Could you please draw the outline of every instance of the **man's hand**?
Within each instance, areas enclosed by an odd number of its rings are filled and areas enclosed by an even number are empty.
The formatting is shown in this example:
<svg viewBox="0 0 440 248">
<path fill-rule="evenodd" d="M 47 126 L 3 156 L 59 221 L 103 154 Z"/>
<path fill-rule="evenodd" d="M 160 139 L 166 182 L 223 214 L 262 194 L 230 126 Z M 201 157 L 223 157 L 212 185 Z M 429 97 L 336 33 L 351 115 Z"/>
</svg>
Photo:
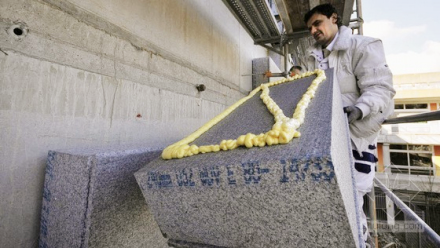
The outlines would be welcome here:
<svg viewBox="0 0 440 248">
<path fill-rule="evenodd" d="M 266 78 L 268 78 L 272 76 L 272 72 L 268 71 L 267 70 L 264 74 L 263 72 L 263 77 Z"/>
<path fill-rule="evenodd" d="M 362 111 L 357 107 L 353 105 L 352 106 L 348 106 L 343 108 L 344 112 L 348 114 L 348 122 L 351 123 L 362 118 Z"/>
</svg>

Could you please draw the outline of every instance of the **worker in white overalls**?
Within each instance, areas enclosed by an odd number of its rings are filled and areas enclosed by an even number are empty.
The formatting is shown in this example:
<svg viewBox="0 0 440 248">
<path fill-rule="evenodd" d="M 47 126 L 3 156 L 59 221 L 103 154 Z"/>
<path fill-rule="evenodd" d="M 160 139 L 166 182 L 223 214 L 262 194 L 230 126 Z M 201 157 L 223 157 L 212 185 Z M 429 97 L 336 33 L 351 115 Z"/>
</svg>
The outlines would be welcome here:
<svg viewBox="0 0 440 248">
<path fill-rule="evenodd" d="M 350 135 L 353 151 L 356 186 L 361 217 L 361 223 L 363 227 L 362 234 L 365 242 L 367 240 L 368 230 L 366 216 L 362 209 L 364 195 L 372 190 L 375 173 L 375 167 L 377 160 L 376 141 L 383 121 L 393 112 L 394 106 L 392 98 L 395 94 L 392 81 L 392 74 L 387 65 L 381 40 L 359 35 L 353 35 L 351 29 L 341 25 L 341 19 L 333 6 L 329 4 L 323 4 L 315 7 L 305 15 L 304 20 L 316 42 L 313 46 L 308 49 L 308 58 L 304 66 L 309 70 L 334 68 L 334 81 L 339 84 L 342 95 L 344 110 L 348 117 Z"/>
</svg>

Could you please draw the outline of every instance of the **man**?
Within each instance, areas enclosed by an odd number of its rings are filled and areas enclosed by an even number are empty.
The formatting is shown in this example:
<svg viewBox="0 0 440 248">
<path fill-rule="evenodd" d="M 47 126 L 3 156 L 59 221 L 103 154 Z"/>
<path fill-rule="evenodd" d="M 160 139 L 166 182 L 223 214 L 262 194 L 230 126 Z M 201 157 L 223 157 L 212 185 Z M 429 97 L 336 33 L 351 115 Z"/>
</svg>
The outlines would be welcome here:
<svg viewBox="0 0 440 248">
<path fill-rule="evenodd" d="M 302 67 L 297 65 L 293 66 L 292 66 L 289 71 L 289 76 L 292 77 L 296 75 L 300 75 L 302 70 Z"/>
<path fill-rule="evenodd" d="M 267 71 L 262 75 L 265 77 L 288 77 L 286 76 L 292 77 L 296 75 L 302 74 L 301 73 L 302 67 L 297 65 L 291 67 L 288 73 L 284 72 L 278 73 L 273 73 L 269 71 Z"/>
<path fill-rule="evenodd" d="M 308 59 L 305 67 L 309 70 L 334 68 L 334 81 L 339 84 L 343 99 L 344 112 L 347 113 L 355 167 L 355 180 L 361 217 L 361 223 L 363 227 L 362 234 L 365 241 L 368 235 L 367 223 L 365 215 L 362 209 L 364 195 L 372 190 L 375 171 L 377 137 L 383 121 L 392 113 L 394 106 L 392 98 L 396 95 L 392 83 L 392 74 L 386 63 L 382 42 L 378 39 L 353 34 L 351 29 L 341 25 L 341 19 L 334 7 L 329 4 L 324 4 L 315 7 L 305 15 L 304 20 L 311 34 L 316 42 L 308 51 Z"/>
</svg>

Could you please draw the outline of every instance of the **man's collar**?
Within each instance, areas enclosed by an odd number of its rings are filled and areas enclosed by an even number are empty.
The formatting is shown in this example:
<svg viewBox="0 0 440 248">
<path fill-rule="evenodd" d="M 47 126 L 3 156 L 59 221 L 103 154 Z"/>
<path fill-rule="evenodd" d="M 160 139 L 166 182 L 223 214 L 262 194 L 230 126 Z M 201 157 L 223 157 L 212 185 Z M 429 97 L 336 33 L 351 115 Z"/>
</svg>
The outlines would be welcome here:
<svg viewBox="0 0 440 248">
<path fill-rule="evenodd" d="M 331 42 L 325 49 L 329 50 L 331 52 L 333 49 L 333 45 L 334 47 L 335 42 L 337 39 L 339 35 L 339 34 L 337 31 L 336 34 L 332 41 Z"/>
<path fill-rule="evenodd" d="M 350 41 L 350 36 L 352 36 L 352 29 L 345 26 L 340 26 L 338 32 L 338 39 L 336 39 L 336 35 L 332 42 L 333 44 L 331 45 L 332 50 L 346 50 L 350 47 L 351 39 Z M 307 50 L 309 53 L 316 49 L 321 51 L 321 46 L 315 43 L 310 47 Z"/>
<path fill-rule="evenodd" d="M 324 59 L 323 52 L 322 52 L 324 48 L 322 46 L 318 45 L 317 46 L 316 42 L 312 49 L 309 50 L 310 52 L 315 54 L 315 55 L 320 58 L 318 60 Z M 325 49 L 329 50 L 331 52 L 336 41 L 339 35 L 338 32 L 337 32 L 335 36 L 331 42 Z"/>
<path fill-rule="evenodd" d="M 345 50 L 349 49 L 351 43 L 352 29 L 345 26 L 340 26 L 338 32 L 339 36 L 337 40 L 333 45 L 332 49 L 335 50 Z"/>
</svg>

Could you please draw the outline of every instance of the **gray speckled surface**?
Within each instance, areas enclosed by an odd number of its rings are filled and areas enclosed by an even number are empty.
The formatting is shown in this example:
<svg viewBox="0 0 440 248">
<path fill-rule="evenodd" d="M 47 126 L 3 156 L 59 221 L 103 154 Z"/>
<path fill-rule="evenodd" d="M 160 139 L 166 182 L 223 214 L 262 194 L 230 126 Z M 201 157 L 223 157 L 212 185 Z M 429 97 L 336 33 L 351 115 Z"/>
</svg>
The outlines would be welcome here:
<svg viewBox="0 0 440 248">
<path fill-rule="evenodd" d="M 288 144 L 261 148 L 239 148 L 231 151 L 202 154 L 186 158 L 165 161 L 158 158 L 134 174 L 157 222 L 162 230 L 172 242 L 181 241 L 224 247 L 359 247 L 359 228 L 355 207 L 347 128 L 340 103 L 340 97 L 337 85 L 333 85 L 332 80 L 327 79 L 319 88 L 306 113 L 305 123 L 299 129 L 302 135 Z M 235 138 L 248 132 L 257 133 L 268 131 L 273 123 L 273 118 L 257 95 L 241 106 L 233 113 L 193 142 L 198 145 L 218 143 L 222 139 Z M 270 88 L 270 95 L 280 106 L 287 115 L 291 115 L 298 101 L 315 76 Z M 328 78 L 333 74 L 331 70 L 326 72 Z"/>
<path fill-rule="evenodd" d="M 79 150 L 49 151 L 46 171 L 40 229 L 40 247 L 142 247 L 163 248 L 168 246 L 150 212 L 136 183 L 133 173 L 152 160 L 159 156 L 161 149 L 155 148 L 144 148 L 139 147 L 116 147 L 92 150 Z"/>
</svg>

